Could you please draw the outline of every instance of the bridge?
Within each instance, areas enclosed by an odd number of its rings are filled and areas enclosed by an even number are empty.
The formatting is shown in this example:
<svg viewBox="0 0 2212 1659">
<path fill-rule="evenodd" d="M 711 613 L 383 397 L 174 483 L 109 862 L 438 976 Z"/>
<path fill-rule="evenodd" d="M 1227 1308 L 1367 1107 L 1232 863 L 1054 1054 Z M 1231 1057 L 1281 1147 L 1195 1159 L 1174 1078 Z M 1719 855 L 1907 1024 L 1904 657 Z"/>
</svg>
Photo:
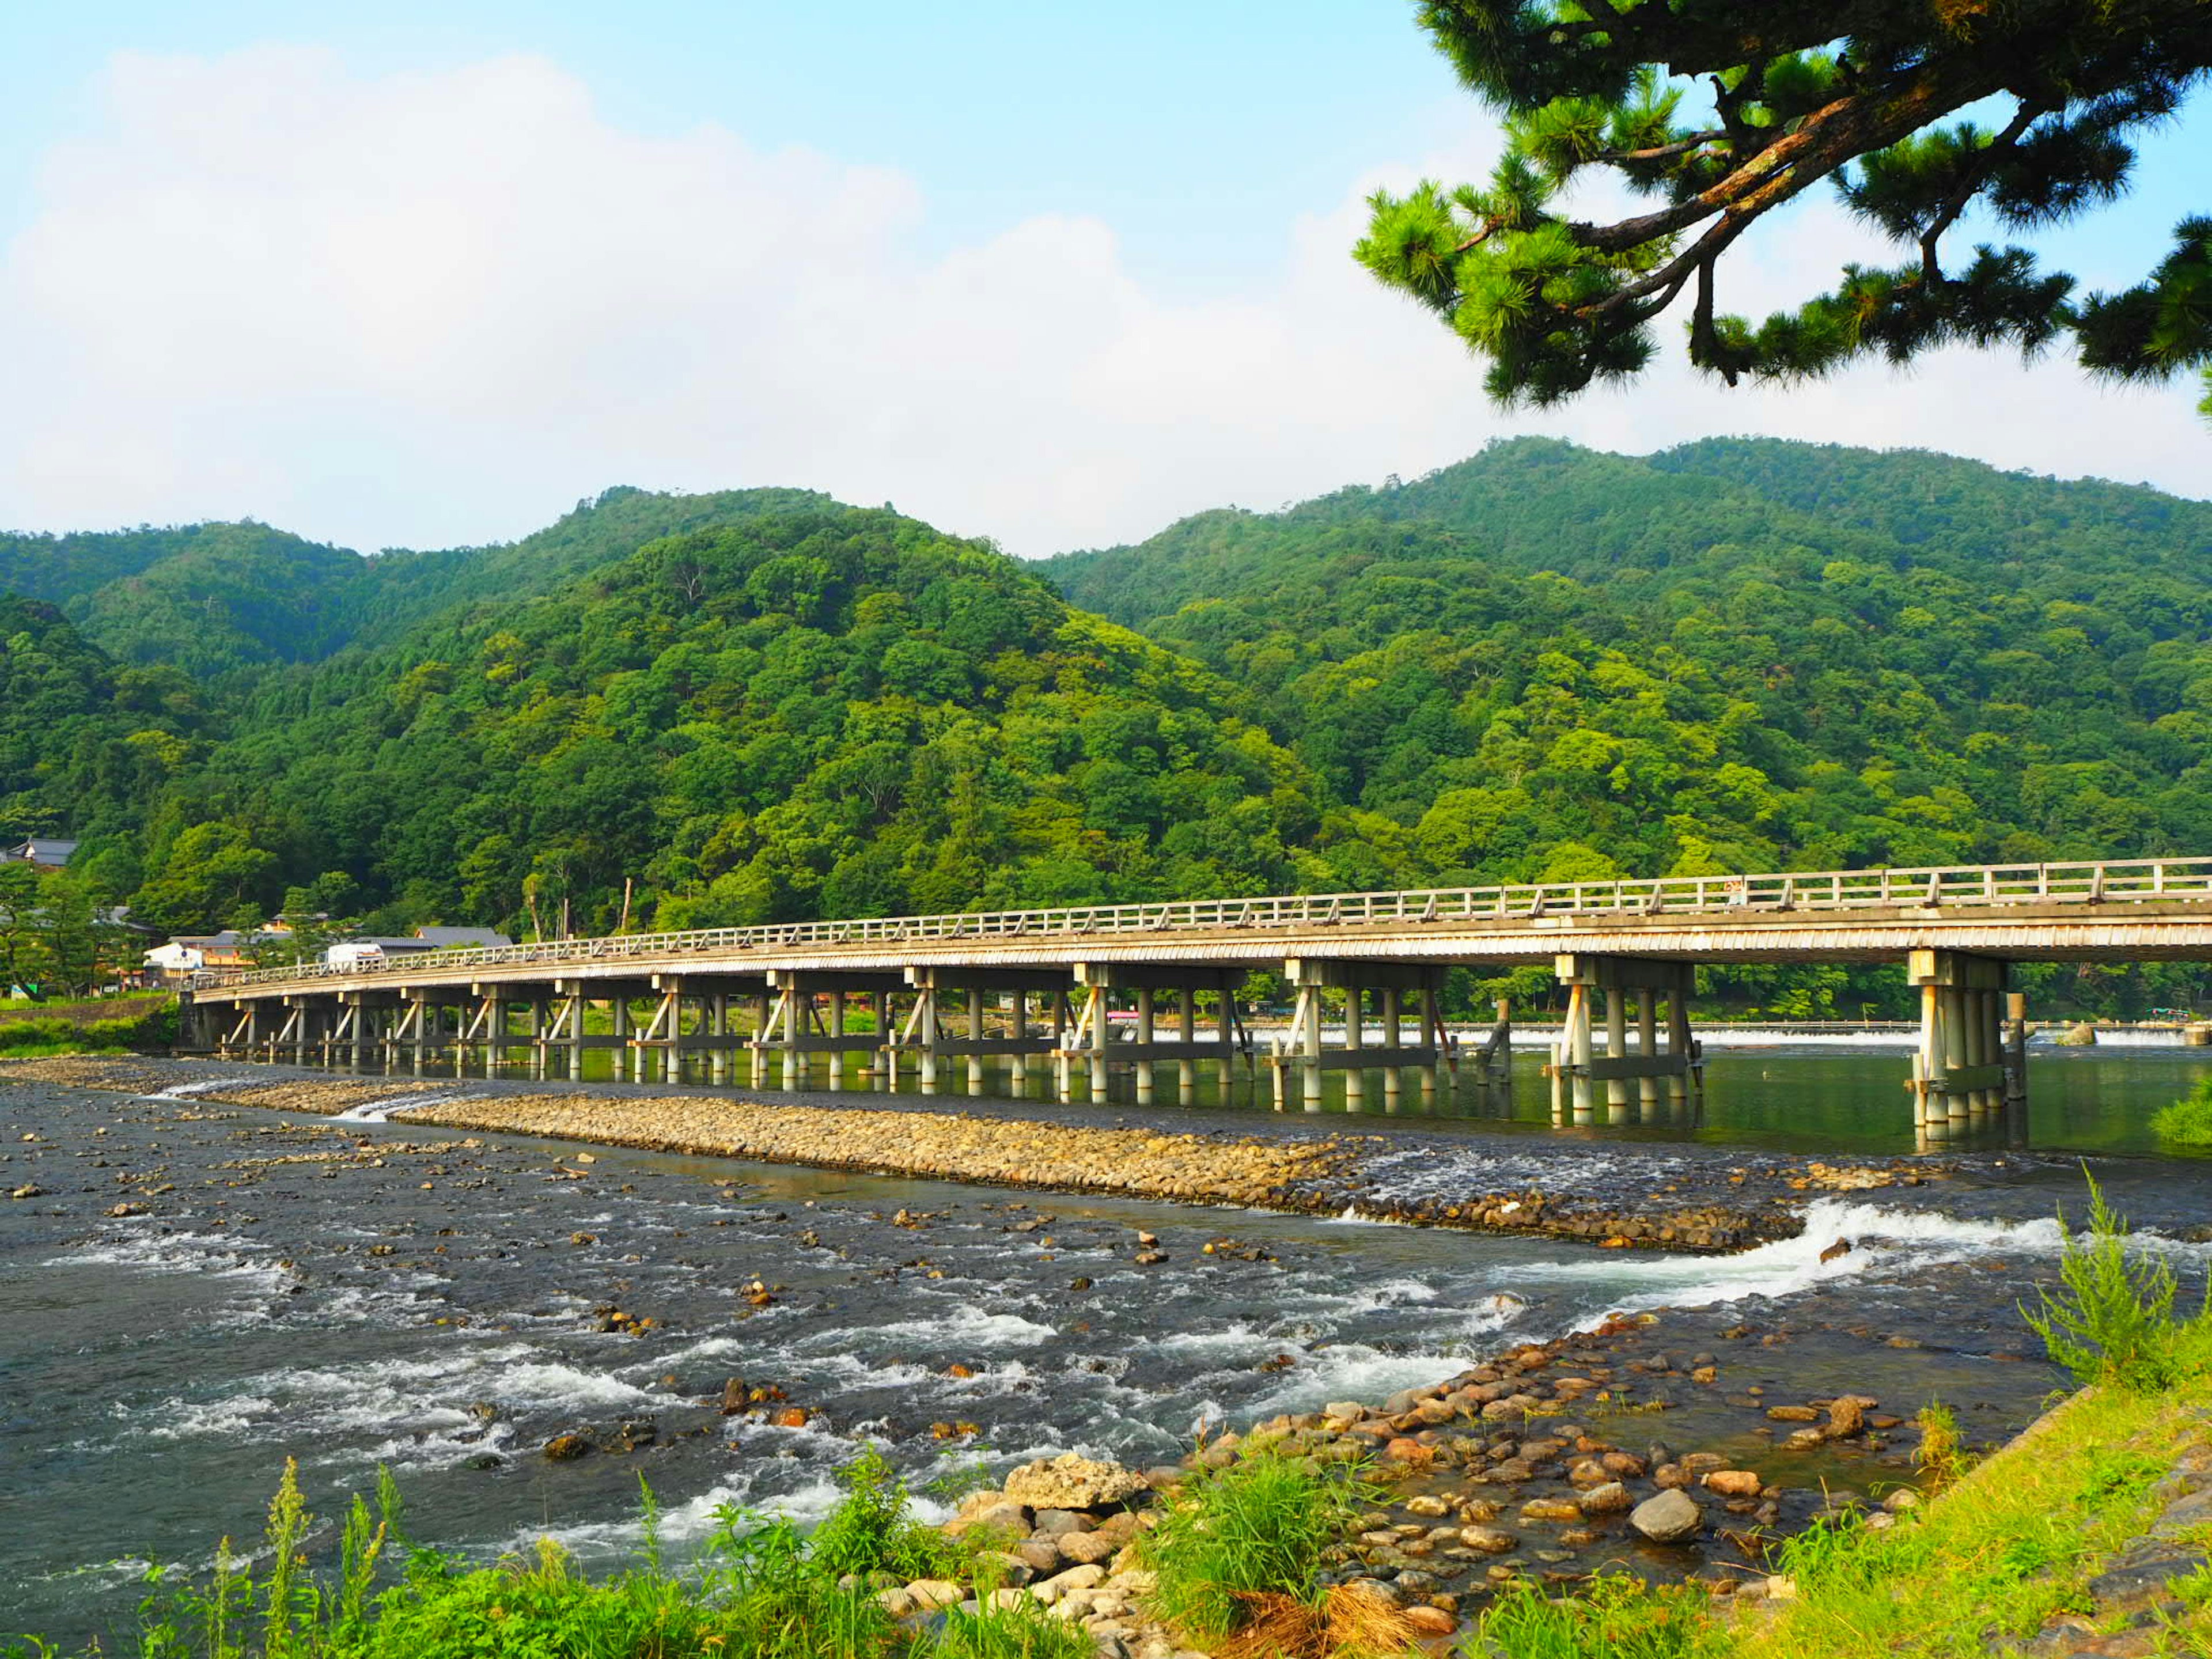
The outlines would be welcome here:
<svg viewBox="0 0 2212 1659">
<path fill-rule="evenodd" d="M 1139 1103 L 1153 1099 L 1160 1065 L 1174 1064 L 1183 1102 L 1206 1063 L 1223 1084 L 1268 1073 L 1278 1104 L 1319 1109 L 1324 1072 L 1340 1072 L 1354 1105 L 1376 1073 L 1393 1105 L 1410 1070 L 1425 1099 L 1437 1090 L 1439 1068 L 1497 1086 L 1510 1030 L 1506 1006 L 1480 1047 L 1457 1042 L 1437 1008 L 1443 972 L 1547 965 L 1569 994 L 1548 1073 L 1556 1121 L 1595 1122 L 1601 1088 L 1609 1121 L 1680 1109 L 1701 1085 L 1689 1006 L 1698 963 L 1898 963 L 1921 993 L 1920 1039 L 1906 1083 L 1924 1139 L 1966 1132 L 2026 1100 L 2025 1010 L 2008 967 L 2022 961 L 2212 960 L 2212 857 L 1632 879 L 1067 907 L 641 933 L 427 953 L 389 961 L 199 973 L 188 994 L 184 1047 L 225 1055 L 424 1073 L 441 1055 L 455 1073 L 523 1064 L 532 1077 L 582 1077 L 586 1051 L 608 1050 L 614 1077 L 728 1085 L 746 1060 L 752 1087 L 811 1085 L 817 1060 L 827 1059 L 829 1087 L 843 1087 L 856 1060 L 876 1088 L 896 1088 L 909 1064 L 925 1092 L 945 1086 L 948 1062 L 964 1060 L 970 1092 L 995 1060 L 1024 1091 L 1032 1060 L 1049 1066 L 1058 1097 L 1104 1099 L 1110 1067 L 1132 1070 Z M 1237 992 L 1254 969 L 1280 972 L 1296 998 L 1287 1033 L 1255 1048 Z"/>
</svg>

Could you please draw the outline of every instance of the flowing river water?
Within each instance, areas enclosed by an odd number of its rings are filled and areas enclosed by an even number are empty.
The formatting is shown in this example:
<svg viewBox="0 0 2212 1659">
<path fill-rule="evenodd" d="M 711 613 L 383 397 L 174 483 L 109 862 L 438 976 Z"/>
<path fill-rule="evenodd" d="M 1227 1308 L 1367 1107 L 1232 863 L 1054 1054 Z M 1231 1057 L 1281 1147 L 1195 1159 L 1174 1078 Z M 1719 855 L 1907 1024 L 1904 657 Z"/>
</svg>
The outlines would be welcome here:
<svg viewBox="0 0 2212 1659">
<path fill-rule="evenodd" d="M 123 1638 L 147 1561 L 204 1565 L 219 1535 L 252 1540 L 284 1457 L 295 1456 L 318 1514 L 390 1467 L 425 1539 L 484 1553 L 546 1533 L 599 1559 L 632 1544 L 641 1474 L 665 1502 L 672 1541 L 699 1537 L 724 1503 L 818 1515 L 857 1437 L 878 1438 L 916 1483 L 1071 1448 L 1140 1465 L 1173 1460 L 1199 1430 L 1436 1382 L 1506 1346 L 1588 1325 L 1610 1311 L 1664 1308 L 1663 1340 L 1696 1348 L 1756 1327 L 1769 1334 L 1738 1369 L 1782 1400 L 1863 1388 L 1904 1411 L 1941 1394 L 1984 1441 L 2017 1429 L 2055 1382 L 2012 1305 L 2056 1261 L 2055 1202 L 2080 1206 L 2076 1152 L 2100 1153 L 2100 1175 L 2194 1285 L 2211 1250 L 2212 1161 L 2157 1158 L 2148 1116 L 2212 1069 L 2205 1051 L 2132 1048 L 2037 1055 L 2028 1147 L 1953 1155 L 1947 1177 L 1913 1188 L 1808 1197 L 1804 1232 L 1732 1257 L 1607 1250 L 1560 1240 L 980 1187 L 593 1148 L 386 1122 L 293 1117 L 194 1102 L 191 1085 L 143 1097 L 0 1079 L 6 1127 L 0 1187 L 41 1189 L 0 1209 L 0 1459 L 13 1525 L 0 1529 L 0 1631 Z M 1554 1133 L 1528 1079 L 1510 1116 L 1370 1115 L 1360 1128 L 1403 1141 L 1374 1164 L 1382 1191 L 1500 1191 L 1524 1180 L 1642 1195 L 1657 1183 L 1790 1150 L 1885 1156 L 1911 1150 L 1897 1050 L 1778 1047 L 1716 1051 L 1699 1122 Z M 1184 1109 L 1000 1104 L 997 1111 L 1311 1133 L 1312 1118 Z M 732 1378 L 807 1415 L 804 1424 L 720 1410 Z M 1667 1422 L 1676 1446 L 1729 1431 L 1692 1405 Z M 602 1449 L 570 1462 L 539 1449 L 573 1431 Z M 1135 1263 L 1137 1234 L 1156 1235 L 1165 1264 Z M 119 1195 L 144 1202 L 144 1214 L 108 1215 Z"/>
</svg>

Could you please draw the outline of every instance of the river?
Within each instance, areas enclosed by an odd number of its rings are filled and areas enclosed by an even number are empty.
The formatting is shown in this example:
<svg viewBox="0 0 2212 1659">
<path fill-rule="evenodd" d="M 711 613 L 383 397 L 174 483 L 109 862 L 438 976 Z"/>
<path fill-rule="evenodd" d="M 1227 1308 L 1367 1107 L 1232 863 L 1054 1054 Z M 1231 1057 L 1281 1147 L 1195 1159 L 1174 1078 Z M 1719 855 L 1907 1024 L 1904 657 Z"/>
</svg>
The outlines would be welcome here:
<svg viewBox="0 0 2212 1659">
<path fill-rule="evenodd" d="M 5 1083 L 6 1184 L 45 1189 L 0 1210 L 0 1433 L 14 1526 L 0 1530 L 0 1630 L 121 1638 L 145 1561 L 204 1565 L 218 1535 L 252 1539 L 284 1456 L 296 1455 L 317 1512 L 392 1468 L 426 1538 L 485 1553 L 547 1531 L 595 1559 L 631 1542 L 641 1474 L 667 1504 L 672 1539 L 697 1537 L 726 1502 L 818 1515 L 856 1436 L 879 1437 L 917 1483 L 1067 1448 L 1142 1464 L 1173 1460 L 1199 1429 L 1436 1381 L 1507 1343 L 1554 1334 L 1613 1310 L 1664 1307 L 1693 1333 L 1755 1315 L 1791 1338 L 1757 1360 L 1791 1396 L 1867 1386 L 1905 1406 L 1941 1393 L 1984 1440 L 2018 1426 L 2054 1383 L 2009 1307 L 2056 1252 L 2051 1206 L 2081 1186 L 2063 1153 L 2150 1152 L 2148 1115 L 2212 1069 L 2203 1050 L 2037 1051 L 2030 1154 L 1990 1152 L 1924 1188 L 1819 1198 L 1803 1236 L 1731 1258 L 1610 1251 L 1553 1240 L 972 1187 L 598 1149 L 586 1166 L 573 1146 L 382 1123 L 344 1123 L 39 1084 Z M 1369 1115 L 1428 1184 L 1495 1180 L 1517 1146 L 1632 1191 L 1674 1168 L 1784 1149 L 1887 1154 L 1911 1151 L 1899 1050 L 1715 1049 L 1699 1122 L 1554 1133 L 1528 1055 L 1510 1117 L 1447 1099 L 1437 1116 Z M 2206 1219 L 2209 1164 L 2132 1156 L 2100 1165 L 2126 1208 L 2175 1234 Z M 570 1430 L 619 1449 L 556 1463 L 538 1449 Z M 778 1395 L 756 1417 L 720 1411 L 731 1377 Z M 1134 1265 L 1137 1234 L 1156 1234 L 1167 1264 Z M 1162 1118 L 1231 1121 L 1219 1111 L 1162 1106 Z M 2175 1248 L 2185 1275 L 2202 1275 L 2204 1246 Z M 147 1214 L 105 1214 L 126 1197 Z"/>
</svg>

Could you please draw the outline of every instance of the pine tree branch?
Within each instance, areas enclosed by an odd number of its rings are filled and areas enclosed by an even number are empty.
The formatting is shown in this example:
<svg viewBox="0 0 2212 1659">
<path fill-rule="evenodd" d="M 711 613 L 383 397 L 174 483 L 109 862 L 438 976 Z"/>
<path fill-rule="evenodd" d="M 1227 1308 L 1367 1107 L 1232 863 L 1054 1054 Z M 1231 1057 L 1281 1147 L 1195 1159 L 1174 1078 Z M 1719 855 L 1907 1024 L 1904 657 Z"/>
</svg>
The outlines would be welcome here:
<svg viewBox="0 0 2212 1659">
<path fill-rule="evenodd" d="M 2049 112 L 2049 106 L 2023 100 L 2011 122 L 1983 150 L 1975 166 L 1966 170 L 1966 174 L 1919 239 L 1923 280 L 1931 288 L 1945 281 L 1938 257 L 1939 240 L 1957 221 L 1971 201 L 1985 183 L 2001 153 L 2014 149 L 2020 138 L 2033 122 Z"/>
</svg>

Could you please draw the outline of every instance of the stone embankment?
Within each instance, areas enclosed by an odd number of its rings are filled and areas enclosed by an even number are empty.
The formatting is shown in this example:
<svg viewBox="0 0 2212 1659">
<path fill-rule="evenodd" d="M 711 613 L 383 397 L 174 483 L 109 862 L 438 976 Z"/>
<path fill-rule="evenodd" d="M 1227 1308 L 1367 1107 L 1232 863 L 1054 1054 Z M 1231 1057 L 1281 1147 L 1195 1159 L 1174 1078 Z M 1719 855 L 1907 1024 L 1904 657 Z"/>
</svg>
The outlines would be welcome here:
<svg viewBox="0 0 2212 1659">
<path fill-rule="evenodd" d="M 587 1091 L 525 1092 L 466 1083 L 337 1079 L 133 1060 L 65 1058 L 0 1064 L 0 1077 L 138 1093 L 188 1086 L 195 1101 L 331 1116 L 371 1106 L 396 1121 L 586 1141 L 691 1156 L 716 1156 L 991 1184 L 1334 1215 L 1349 1209 L 1370 1218 L 1577 1239 L 1609 1247 L 1726 1252 L 1796 1233 L 1800 1225 L 1792 1193 L 1917 1183 L 1942 1171 L 1927 1165 L 1806 1167 L 1729 1178 L 1735 1186 L 1671 1203 L 1657 1194 L 1630 1201 L 1531 1188 L 1401 1199 L 1380 1193 L 1362 1171 L 1369 1158 L 1401 1145 L 1389 1137 L 1336 1133 L 1316 1136 L 1177 1132 L 938 1110 L 772 1103 L 738 1097 L 597 1095 Z"/>
</svg>

